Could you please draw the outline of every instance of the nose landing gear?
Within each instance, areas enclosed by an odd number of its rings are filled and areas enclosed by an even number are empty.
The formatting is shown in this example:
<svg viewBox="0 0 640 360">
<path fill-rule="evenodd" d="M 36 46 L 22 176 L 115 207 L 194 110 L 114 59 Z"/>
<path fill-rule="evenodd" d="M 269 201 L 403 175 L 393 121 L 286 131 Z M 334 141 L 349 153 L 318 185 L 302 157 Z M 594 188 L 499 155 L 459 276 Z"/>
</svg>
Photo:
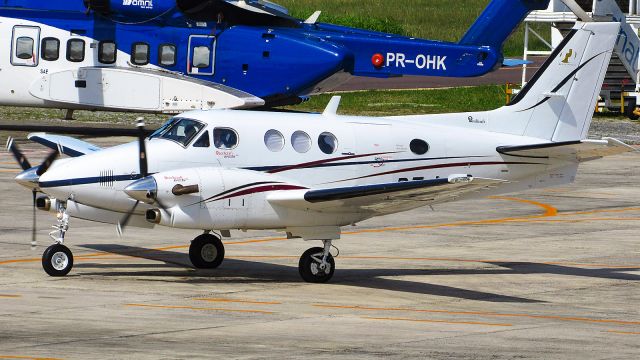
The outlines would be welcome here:
<svg viewBox="0 0 640 360">
<path fill-rule="evenodd" d="M 73 266 L 73 254 L 67 247 L 63 245 L 65 235 L 68 230 L 69 224 L 69 216 L 66 210 L 66 204 L 61 203 L 58 208 L 57 220 L 57 224 L 52 226 L 55 230 L 49 233 L 50 237 L 56 242 L 44 251 L 42 258 L 42 265 L 45 272 L 49 275 L 55 277 L 59 277 L 67 275 L 71 270 Z"/>
</svg>

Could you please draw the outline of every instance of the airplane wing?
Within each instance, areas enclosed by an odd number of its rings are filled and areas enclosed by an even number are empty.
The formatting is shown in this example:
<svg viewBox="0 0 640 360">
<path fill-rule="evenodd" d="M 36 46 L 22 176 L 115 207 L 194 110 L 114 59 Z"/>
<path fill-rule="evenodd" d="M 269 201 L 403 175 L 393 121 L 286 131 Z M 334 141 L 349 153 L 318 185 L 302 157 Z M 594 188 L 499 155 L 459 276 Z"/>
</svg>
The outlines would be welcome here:
<svg viewBox="0 0 640 360">
<path fill-rule="evenodd" d="M 538 144 L 515 146 L 501 146 L 496 149 L 499 153 L 506 155 L 520 157 L 549 159 L 547 158 L 577 161 L 581 162 L 593 160 L 608 156 L 634 151 L 638 150 L 616 139 L 610 138 L 604 138 L 601 140 L 588 140 Z"/>
<path fill-rule="evenodd" d="M 452 201 L 464 194 L 494 187 L 508 181 L 496 179 L 475 178 L 469 175 L 452 175 L 447 178 L 416 181 L 401 182 L 314 190 L 302 190 L 275 192 L 268 197 L 268 201 L 272 204 L 305 210 L 342 212 L 367 211 L 378 214 L 392 213 L 424 206 Z"/>
<path fill-rule="evenodd" d="M 101 148 L 92 144 L 72 137 L 42 133 L 33 133 L 28 135 L 28 139 L 54 150 L 61 150 L 62 153 L 71 157 L 76 157 L 101 150 Z"/>
</svg>

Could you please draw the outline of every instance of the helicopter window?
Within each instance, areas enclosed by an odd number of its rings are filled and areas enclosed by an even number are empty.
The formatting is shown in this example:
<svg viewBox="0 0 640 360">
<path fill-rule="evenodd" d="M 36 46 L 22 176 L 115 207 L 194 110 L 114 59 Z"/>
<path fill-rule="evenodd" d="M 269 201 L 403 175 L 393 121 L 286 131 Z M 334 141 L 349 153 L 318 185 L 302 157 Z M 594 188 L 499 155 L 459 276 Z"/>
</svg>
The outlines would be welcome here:
<svg viewBox="0 0 640 360">
<path fill-rule="evenodd" d="M 147 65 L 150 61 L 149 57 L 150 47 L 148 44 L 139 42 L 132 45 L 131 62 L 136 65 Z"/>
<path fill-rule="evenodd" d="M 266 146 L 270 151 L 274 152 L 278 152 L 283 149 L 285 144 L 285 140 L 282 134 L 278 130 L 271 129 L 265 133 L 264 140 Z"/>
<path fill-rule="evenodd" d="M 42 59 L 49 61 L 55 61 L 59 59 L 60 41 L 56 38 L 44 38 L 42 41 Z"/>
<path fill-rule="evenodd" d="M 202 123 L 194 120 L 182 118 L 184 119 L 176 119 L 160 133 L 157 137 L 173 141 L 185 146 L 206 126 Z"/>
<path fill-rule="evenodd" d="M 67 60 L 73 62 L 80 62 L 84 61 L 85 55 L 85 41 L 78 39 L 70 39 L 67 43 Z"/>
<path fill-rule="evenodd" d="M 326 154 L 331 154 L 335 152 L 337 148 L 338 144 L 336 137 L 332 134 L 328 132 L 324 132 L 319 136 L 318 141 L 318 145 L 321 151 Z"/>
<path fill-rule="evenodd" d="M 292 134 L 291 141 L 293 148 L 299 153 L 305 153 L 309 151 L 311 147 L 311 139 L 308 134 L 302 131 L 297 131 Z"/>
<path fill-rule="evenodd" d="M 99 44 L 99 52 L 98 50 L 99 58 L 99 62 L 106 64 L 112 64 L 116 62 L 117 52 L 117 47 L 115 42 L 111 41 L 101 41 Z"/>
<path fill-rule="evenodd" d="M 198 46 L 193 48 L 193 59 L 192 66 L 195 68 L 207 68 L 210 66 L 211 58 L 211 51 L 209 47 L 205 46 Z"/>
<path fill-rule="evenodd" d="M 209 132 L 207 131 L 205 131 L 205 132 L 198 140 L 194 142 L 193 147 L 206 148 L 210 146 Z"/>
<path fill-rule="evenodd" d="M 232 149 L 236 147 L 238 143 L 238 136 L 235 130 L 228 128 L 215 128 L 213 132 L 214 142 L 214 146 L 219 149 Z"/>
<path fill-rule="evenodd" d="M 26 60 L 34 58 L 34 40 L 29 37 L 19 37 L 16 41 L 16 57 L 20 59 Z"/>
<path fill-rule="evenodd" d="M 423 140 L 419 139 L 415 139 L 410 142 L 410 148 L 413 153 L 417 155 L 422 155 L 428 152 L 429 151 L 429 147 L 428 143 Z"/>
<path fill-rule="evenodd" d="M 170 67 L 176 65 L 176 46 L 172 44 L 164 44 L 159 47 L 159 61 L 161 66 Z"/>
</svg>

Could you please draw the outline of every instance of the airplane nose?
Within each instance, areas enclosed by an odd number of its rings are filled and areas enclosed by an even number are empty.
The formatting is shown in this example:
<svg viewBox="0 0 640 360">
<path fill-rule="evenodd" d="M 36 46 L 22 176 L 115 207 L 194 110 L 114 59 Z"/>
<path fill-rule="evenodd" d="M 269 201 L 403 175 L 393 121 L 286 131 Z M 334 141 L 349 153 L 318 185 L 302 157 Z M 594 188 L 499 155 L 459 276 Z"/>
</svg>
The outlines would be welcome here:
<svg viewBox="0 0 640 360">
<path fill-rule="evenodd" d="M 154 203 L 154 200 L 156 196 L 158 187 L 155 179 L 151 176 L 141 179 L 136 181 L 127 186 L 124 190 L 125 193 L 132 198 L 139 201 L 150 204 Z"/>
<path fill-rule="evenodd" d="M 33 167 L 24 171 L 19 174 L 14 178 L 17 183 L 31 190 L 35 190 L 39 189 L 39 180 L 40 176 L 36 173 L 39 167 Z"/>
</svg>

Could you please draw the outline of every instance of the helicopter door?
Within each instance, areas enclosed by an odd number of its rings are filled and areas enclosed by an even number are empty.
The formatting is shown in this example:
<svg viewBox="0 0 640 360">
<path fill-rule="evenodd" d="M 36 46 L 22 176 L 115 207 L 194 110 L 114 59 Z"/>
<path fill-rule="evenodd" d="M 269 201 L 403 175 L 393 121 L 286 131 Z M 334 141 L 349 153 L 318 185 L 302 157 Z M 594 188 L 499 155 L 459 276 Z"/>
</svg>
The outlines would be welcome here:
<svg viewBox="0 0 640 360">
<path fill-rule="evenodd" d="M 11 52 L 11 64 L 15 66 L 29 66 L 34 67 L 38 65 L 39 54 L 40 28 L 31 26 L 14 26 L 13 30 Z"/>
<path fill-rule="evenodd" d="M 214 36 L 200 35 L 193 35 L 189 37 L 189 52 L 187 68 L 188 74 L 199 75 L 214 75 L 215 59 L 215 51 L 216 39 Z"/>
</svg>

